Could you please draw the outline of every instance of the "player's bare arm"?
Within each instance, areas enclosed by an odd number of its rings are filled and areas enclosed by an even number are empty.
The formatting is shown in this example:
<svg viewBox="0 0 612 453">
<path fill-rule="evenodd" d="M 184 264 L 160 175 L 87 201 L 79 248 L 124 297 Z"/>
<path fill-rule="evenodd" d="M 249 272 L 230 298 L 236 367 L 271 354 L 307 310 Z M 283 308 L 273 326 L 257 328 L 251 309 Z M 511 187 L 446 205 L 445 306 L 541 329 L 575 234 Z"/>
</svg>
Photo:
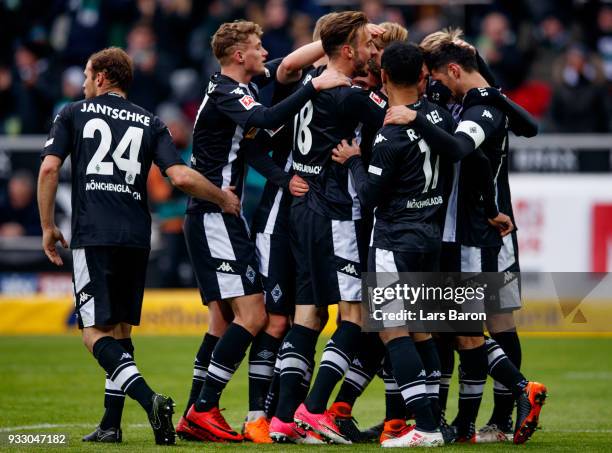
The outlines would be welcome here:
<svg viewBox="0 0 612 453">
<path fill-rule="evenodd" d="M 220 189 L 203 176 L 198 172 L 184 165 L 173 165 L 166 170 L 166 173 L 175 187 L 188 194 L 197 198 L 210 201 L 216 204 L 226 213 L 235 215 L 239 215 L 241 206 L 240 201 L 233 191 L 235 187 L 229 187 L 225 190 Z"/>
<path fill-rule="evenodd" d="M 64 248 L 68 248 L 68 244 L 58 227 L 56 226 L 54 217 L 56 193 L 59 179 L 59 173 L 62 163 L 61 159 L 57 156 L 49 155 L 43 161 L 40 169 L 38 183 L 38 192 L 37 196 L 43 234 L 42 245 L 44 251 L 49 260 L 58 267 L 64 264 L 56 248 L 56 243 L 59 241 Z"/>
</svg>

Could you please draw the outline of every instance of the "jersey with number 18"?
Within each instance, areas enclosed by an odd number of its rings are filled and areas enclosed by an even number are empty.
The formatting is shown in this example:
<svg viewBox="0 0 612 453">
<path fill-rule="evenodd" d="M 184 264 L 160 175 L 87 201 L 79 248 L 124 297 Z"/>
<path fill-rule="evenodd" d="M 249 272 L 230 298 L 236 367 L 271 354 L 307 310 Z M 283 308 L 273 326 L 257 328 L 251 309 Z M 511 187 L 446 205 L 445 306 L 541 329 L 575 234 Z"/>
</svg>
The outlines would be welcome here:
<svg viewBox="0 0 612 453">
<path fill-rule="evenodd" d="M 55 118 L 41 156 L 54 155 L 64 160 L 70 154 L 72 177 L 72 229 L 71 248 L 90 246 L 116 246 L 150 248 L 151 220 L 147 201 L 146 180 L 153 161 L 164 171 L 172 165 L 183 164 L 166 126 L 157 117 L 115 93 L 111 92 L 96 97 L 68 104 Z"/>
</svg>

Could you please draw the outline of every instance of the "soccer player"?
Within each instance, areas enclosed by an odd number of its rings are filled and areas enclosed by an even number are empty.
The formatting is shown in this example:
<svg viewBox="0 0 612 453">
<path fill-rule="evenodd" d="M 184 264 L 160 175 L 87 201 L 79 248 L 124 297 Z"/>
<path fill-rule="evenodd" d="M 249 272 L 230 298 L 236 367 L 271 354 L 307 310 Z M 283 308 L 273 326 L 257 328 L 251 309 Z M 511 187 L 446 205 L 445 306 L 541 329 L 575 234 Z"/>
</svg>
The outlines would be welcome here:
<svg viewBox="0 0 612 453">
<path fill-rule="evenodd" d="M 270 436 L 278 442 L 294 442 L 302 440 L 303 434 L 295 425 L 294 421 L 330 440 L 342 443 L 350 442 L 341 434 L 325 407 L 334 387 L 348 368 L 357 345 L 360 331 L 360 259 L 357 244 L 360 214 L 358 202 L 347 169 L 331 162 L 331 150 L 341 139 L 353 137 L 358 124 L 380 124 L 384 113 L 382 105 L 369 97 L 369 93 L 358 87 L 342 88 L 322 91 L 303 107 L 294 120 L 294 145 L 292 154 L 294 171 L 308 182 L 309 188 L 305 196 L 295 200 L 291 206 L 290 223 L 291 246 L 297 263 L 297 290 L 294 323 L 283 341 L 279 355 L 281 362 L 281 378 L 279 404 L 270 425 Z M 360 12 L 346 11 L 331 17 L 321 28 L 321 40 L 329 61 L 328 67 L 341 72 L 350 77 L 366 74 L 366 62 L 377 54 L 365 16 Z M 319 371 L 309 395 L 301 406 L 299 388 L 308 369 L 312 367 L 315 346 L 321 327 L 319 309 L 338 302 L 341 320 L 331 340 L 326 346 Z M 320 67 L 305 77 L 305 82 L 321 73 L 326 68 Z"/>
<path fill-rule="evenodd" d="M 460 155 L 466 155 L 480 147 L 489 160 L 495 175 L 507 175 L 508 123 L 506 115 L 497 108 L 479 100 L 485 97 L 486 89 L 489 85 L 479 71 L 475 52 L 468 47 L 453 42 L 453 32 L 447 33 L 425 56 L 432 78 L 448 87 L 455 99 L 463 100 L 463 109 L 457 130 L 453 135 L 445 133 L 438 128 L 433 128 L 425 118 L 401 107 L 389 110 L 385 123 L 413 121 L 413 127 L 420 132 L 432 146 L 449 147 Z M 518 402 L 517 419 L 514 434 L 514 443 L 524 443 L 535 431 L 541 407 L 546 397 L 546 388 L 543 384 L 528 381 L 505 355 L 500 355 L 501 349 L 491 350 L 496 366 L 488 367 L 487 347 L 482 333 L 477 333 L 472 336 L 458 336 L 458 343 L 461 366 L 459 412 L 453 424 L 457 428 L 459 440 L 475 441 L 475 422 L 488 370 L 495 379 L 509 389 Z M 447 211 L 444 232 L 446 263 L 452 271 L 477 272 L 498 272 L 498 258 L 504 234 L 500 237 L 498 228 L 485 224 L 485 209 L 474 195 L 473 182 L 481 177 L 472 168 L 462 165 L 454 184 Z M 511 210 L 509 186 L 497 183 L 496 188 L 496 199 L 498 207 Z M 507 227 L 502 233 L 509 232 Z"/>
<path fill-rule="evenodd" d="M 265 325 L 267 320 L 253 243 L 244 219 L 225 215 L 212 203 L 192 196 L 188 203 L 184 227 L 188 249 L 203 300 L 209 306 L 210 326 L 196 357 L 189 408 L 179 422 L 178 430 L 181 435 L 206 440 L 240 441 L 244 438 L 231 428 L 221 414 L 218 405 L 221 394 L 246 352 L 253 339 Z M 194 128 L 192 167 L 221 188 L 235 185 L 237 196 L 242 196 L 245 167 L 244 141 L 252 139 L 259 128 L 274 129 L 282 124 L 320 90 L 350 83 L 345 76 L 335 71 L 328 71 L 310 80 L 288 98 L 270 108 L 265 107 L 258 102 L 258 89 L 278 77 L 279 59 L 265 64 L 267 53 L 261 44 L 261 28 L 256 24 L 245 20 L 221 25 L 211 40 L 213 51 L 221 66 L 221 72 L 212 76 L 197 116 Z M 298 80 L 298 74 L 285 81 Z"/>
<path fill-rule="evenodd" d="M 176 187 L 192 195 L 208 200 L 230 215 L 238 215 L 240 208 L 239 200 L 231 191 L 231 186 L 222 191 L 199 174 L 185 166 L 174 146 L 167 128 L 158 118 L 125 99 L 134 73 L 132 62 L 127 54 L 119 48 L 108 48 L 92 55 L 86 64 L 84 87 L 85 100 L 68 104 L 56 117 L 42 153 L 43 159 L 39 174 L 38 199 L 43 235 L 43 248 L 50 261 L 57 265 L 64 264 L 55 247 L 58 241 L 68 247 L 54 220 L 54 206 L 59 170 L 66 157 L 71 156 L 72 180 L 72 240 L 74 299 L 84 344 L 107 373 L 105 400 L 106 412 L 99 426 L 83 441 L 122 442 L 120 423 L 125 394 L 138 401 L 147 413 L 157 444 L 174 444 L 175 434 L 171 419 L 174 404 L 172 400 L 153 391 L 141 375 L 133 359 L 133 346 L 130 338 L 131 326 L 139 324 L 150 244 L 151 220 L 147 202 L 146 182 L 151 163 L 155 162 Z"/>
</svg>

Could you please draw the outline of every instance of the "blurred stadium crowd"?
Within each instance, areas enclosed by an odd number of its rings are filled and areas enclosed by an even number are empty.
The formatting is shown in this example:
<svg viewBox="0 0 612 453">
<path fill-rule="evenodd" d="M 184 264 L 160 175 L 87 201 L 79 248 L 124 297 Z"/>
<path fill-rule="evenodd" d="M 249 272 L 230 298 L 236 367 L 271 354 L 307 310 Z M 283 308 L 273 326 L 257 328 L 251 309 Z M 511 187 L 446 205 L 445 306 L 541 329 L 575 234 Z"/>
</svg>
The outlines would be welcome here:
<svg viewBox="0 0 612 453">
<path fill-rule="evenodd" d="M 191 129 L 207 78 L 217 69 L 209 44 L 210 37 L 221 23 L 245 17 L 262 25 L 264 29 L 263 43 L 272 58 L 282 57 L 295 48 L 311 41 L 312 27 L 319 16 L 338 7 L 312 0 L 96 0 L 1 0 L 0 5 L 0 137 L 47 133 L 52 119 L 64 104 L 82 97 L 83 67 L 90 54 L 106 46 L 115 45 L 125 48 L 135 62 L 135 77 L 129 96 L 132 101 L 159 115 L 169 127 L 185 160 L 189 159 Z M 524 106 L 541 121 L 541 132 L 578 133 L 604 133 L 612 130 L 612 3 L 574 0 L 497 0 L 477 5 L 462 5 L 460 0 L 452 5 L 388 5 L 382 0 L 363 0 L 341 6 L 363 10 L 372 22 L 394 21 L 405 25 L 410 31 L 409 39 L 416 42 L 429 33 L 449 25 L 460 26 L 491 67 L 506 94 Z M 151 199 L 163 238 L 164 250 L 159 263 L 161 286 L 183 286 L 192 283 L 190 269 L 176 264 L 183 256 L 188 267 L 181 230 L 184 201 L 166 182 L 159 172 L 153 172 L 149 180 Z M 36 204 L 34 175 L 26 171 L 13 171 L 0 187 L 0 237 L 35 236 L 40 234 Z"/>
</svg>

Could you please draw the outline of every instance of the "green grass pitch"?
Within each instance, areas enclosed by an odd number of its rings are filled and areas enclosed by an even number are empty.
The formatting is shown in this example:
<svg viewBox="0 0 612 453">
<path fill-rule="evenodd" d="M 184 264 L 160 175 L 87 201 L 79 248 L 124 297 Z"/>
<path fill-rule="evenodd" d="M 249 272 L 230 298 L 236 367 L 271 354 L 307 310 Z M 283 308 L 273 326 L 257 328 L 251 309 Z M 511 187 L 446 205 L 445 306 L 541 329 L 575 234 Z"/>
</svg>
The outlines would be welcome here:
<svg viewBox="0 0 612 453">
<path fill-rule="evenodd" d="M 26 433 L 67 433 L 69 441 L 67 448 L 76 451 L 140 452 L 163 450 L 155 445 L 143 411 L 132 401 L 127 401 L 123 420 L 124 442 L 119 446 L 83 444 L 80 438 L 96 425 L 102 413 L 104 375 L 92 357 L 87 354 L 78 337 L 0 337 L 0 451 L 23 451 L 62 450 L 57 447 L 27 446 L 10 446 L 7 442 L 7 434 Z M 526 375 L 546 383 L 549 389 L 549 400 L 542 411 L 541 428 L 525 446 L 501 445 L 465 445 L 444 447 L 444 451 L 520 451 L 524 450 L 581 452 L 612 451 L 612 338 L 523 338 L 523 369 Z M 182 411 L 189 391 L 192 360 L 200 340 L 194 337 L 136 337 L 135 342 L 137 363 L 142 373 L 155 390 L 172 396 L 177 403 L 175 422 Z M 163 447 L 181 451 L 217 451 L 298 452 L 315 449 L 319 451 L 378 451 L 379 445 L 329 446 L 304 446 L 236 444 L 209 444 L 179 441 L 177 447 Z M 238 430 L 247 408 L 247 388 L 246 367 L 244 363 L 224 393 L 221 403 L 229 422 Z M 384 403 L 382 382 L 377 378 L 357 403 L 353 413 L 363 428 L 381 421 Z M 478 423 L 483 425 L 490 413 L 492 392 L 488 382 Z M 449 403 L 449 415 L 454 417 L 457 390 L 455 377 Z"/>
</svg>

